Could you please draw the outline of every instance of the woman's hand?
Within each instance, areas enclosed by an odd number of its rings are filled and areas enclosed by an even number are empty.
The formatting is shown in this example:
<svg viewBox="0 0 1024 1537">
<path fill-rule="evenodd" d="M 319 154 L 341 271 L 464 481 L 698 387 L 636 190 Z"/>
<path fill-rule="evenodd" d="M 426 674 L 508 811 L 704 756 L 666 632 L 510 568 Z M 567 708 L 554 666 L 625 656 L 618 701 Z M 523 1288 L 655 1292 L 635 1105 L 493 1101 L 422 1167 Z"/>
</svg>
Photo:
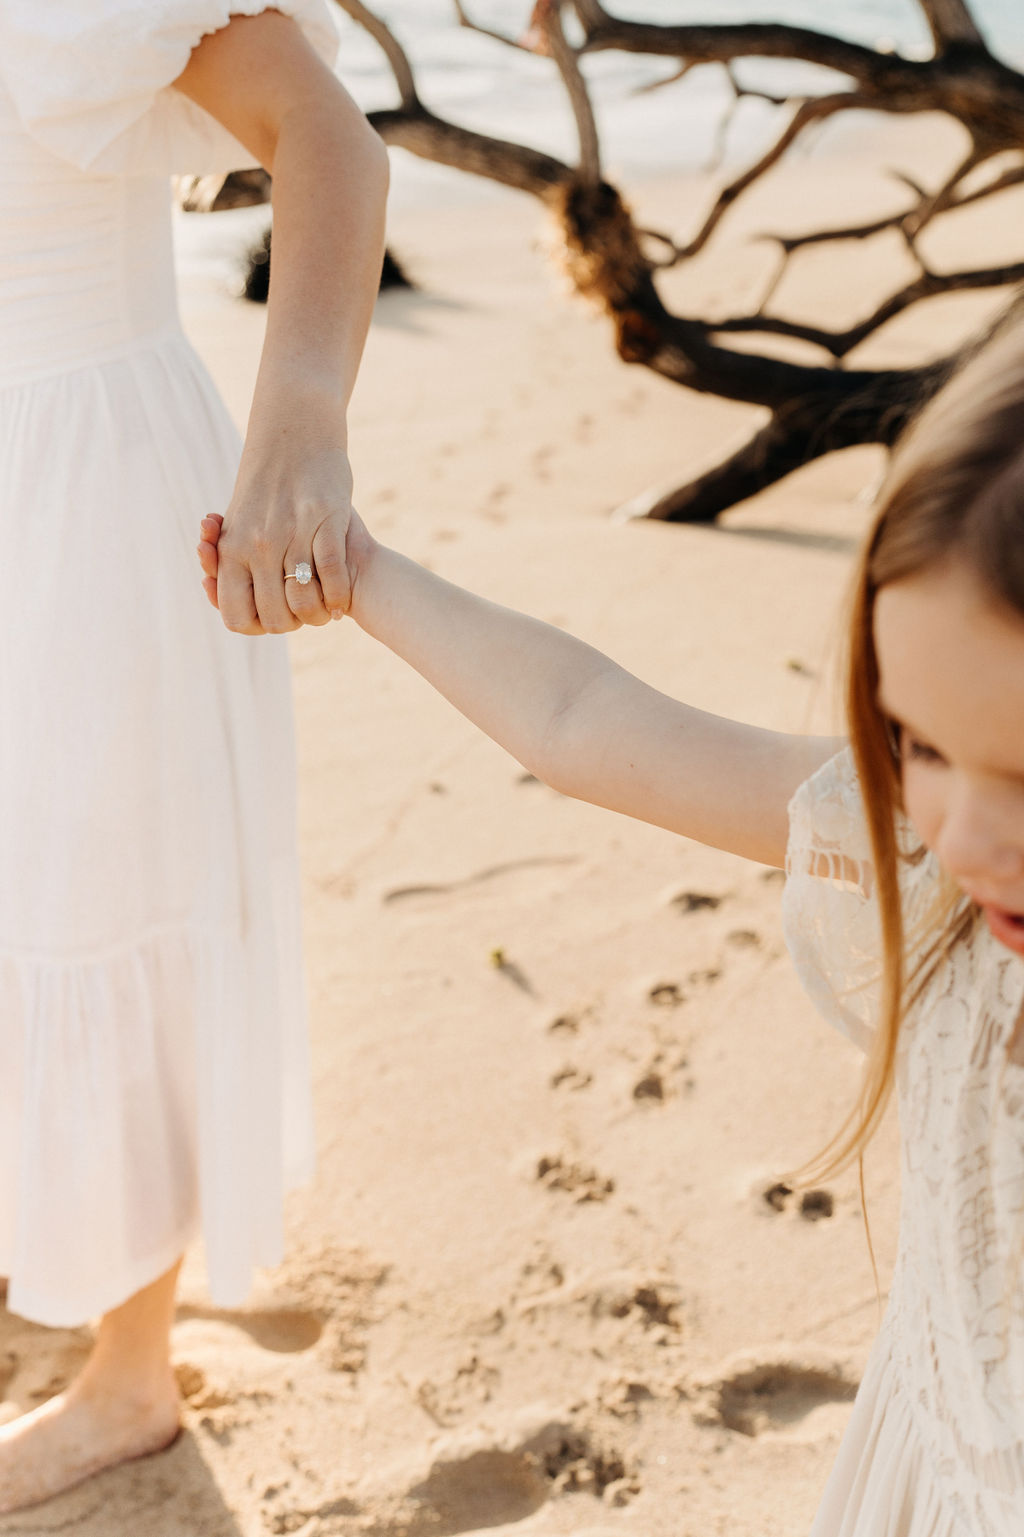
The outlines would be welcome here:
<svg viewBox="0 0 1024 1537">
<path fill-rule="evenodd" d="M 346 521 L 345 534 L 340 543 L 340 566 L 333 579 L 335 589 L 345 597 L 336 605 L 332 605 L 329 617 L 341 618 L 351 612 L 359 573 L 368 563 L 376 544 L 357 513 L 349 506 Z M 215 514 L 202 519 L 197 550 L 203 575 L 202 585 L 213 607 L 221 609 L 225 578 L 223 563 L 223 549 L 227 539 L 225 517 Z M 284 628 L 297 629 L 302 622 L 323 623 L 324 619 L 302 620 L 293 615 L 292 623 Z M 294 605 L 296 601 L 291 592 L 297 583 L 291 580 L 287 584 L 289 605 Z M 314 556 L 319 546 L 314 538 Z M 265 628 L 250 633 L 264 633 Z"/>
<path fill-rule="evenodd" d="M 234 492 L 220 531 L 216 602 L 227 628 L 241 634 L 286 633 L 304 624 L 321 625 L 348 612 L 350 593 L 345 548 L 351 514 L 352 479 L 341 418 L 336 403 L 319 404 L 290 391 L 276 393 L 276 400 L 288 400 L 287 413 L 270 424 L 251 424 Z M 293 575 L 304 564 L 310 568 L 312 578 L 303 584 Z"/>
</svg>

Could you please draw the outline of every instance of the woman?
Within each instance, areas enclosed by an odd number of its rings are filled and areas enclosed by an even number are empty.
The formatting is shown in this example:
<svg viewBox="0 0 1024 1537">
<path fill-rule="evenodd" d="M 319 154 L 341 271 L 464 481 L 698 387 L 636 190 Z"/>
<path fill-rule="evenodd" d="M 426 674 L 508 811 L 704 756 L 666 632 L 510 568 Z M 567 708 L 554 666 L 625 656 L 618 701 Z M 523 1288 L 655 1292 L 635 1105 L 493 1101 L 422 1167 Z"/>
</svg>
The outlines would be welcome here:
<svg viewBox="0 0 1024 1537">
<path fill-rule="evenodd" d="M 177 1434 L 179 1403 L 168 1355 L 176 1276 L 183 1248 L 202 1231 L 213 1299 L 230 1305 L 244 1298 L 252 1267 L 280 1257 L 282 1193 L 311 1170 L 312 1144 L 298 936 L 290 709 L 284 641 L 242 639 L 324 622 L 347 606 L 343 549 L 351 506 L 345 415 L 381 269 L 385 151 L 331 72 L 337 38 L 324 0 L 81 0 L 0 0 L 0 526 L 9 555 L 7 597 L 0 618 L 0 1271 L 9 1277 L 8 1307 L 46 1325 L 75 1325 L 102 1314 L 91 1358 L 69 1390 L 0 1429 L 0 1513 L 35 1503 L 111 1464 L 164 1447 Z M 167 173 L 226 169 L 255 159 L 275 176 L 275 266 L 265 344 L 244 450 L 176 318 Z M 225 510 L 223 626 L 206 608 L 193 571 L 193 531 L 200 516 Z"/>
</svg>

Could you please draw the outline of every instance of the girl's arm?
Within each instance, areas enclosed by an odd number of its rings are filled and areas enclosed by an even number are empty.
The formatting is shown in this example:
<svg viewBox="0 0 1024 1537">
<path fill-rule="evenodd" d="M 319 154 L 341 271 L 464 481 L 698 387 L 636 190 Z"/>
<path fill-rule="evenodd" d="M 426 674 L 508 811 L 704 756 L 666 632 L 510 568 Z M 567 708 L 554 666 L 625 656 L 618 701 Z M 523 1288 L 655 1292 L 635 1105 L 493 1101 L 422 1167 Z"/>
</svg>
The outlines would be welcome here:
<svg viewBox="0 0 1024 1537">
<path fill-rule="evenodd" d="M 784 865 L 788 831 L 788 803 L 798 786 L 844 744 L 839 739 L 790 735 L 756 728 L 689 707 L 647 686 L 596 650 L 555 627 L 482 599 L 436 576 L 373 540 L 354 513 L 347 542 L 352 616 L 363 629 L 409 663 L 463 713 L 541 779 L 564 794 L 595 803 L 769 865 Z M 218 518 L 203 521 L 199 551 L 208 597 L 216 604 Z"/>
<path fill-rule="evenodd" d="M 250 634 L 289 630 L 347 612 L 349 597 L 343 547 L 351 509 L 351 475 L 347 454 L 346 411 L 372 313 L 381 268 L 388 159 L 383 144 L 292 19 L 272 10 L 251 17 L 238 16 L 199 43 L 175 86 L 227 127 L 274 177 L 274 254 L 266 336 L 237 484 L 225 518 L 220 552 L 219 605 L 227 628 Z M 313 564 L 317 579 L 304 586 L 283 577 L 299 560 Z"/>
<path fill-rule="evenodd" d="M 798 785 L 843 745 L 840 740 L 791 735 L 759 729 L 694 709 L 649 687 L 596 650 L 556 628 L 472 595 L 372 540 L 356 516 L 349 535 L 349 560 L 353 575 L 352 616 L 362 628 L 407 661 L 464 714 L 542 780 L 564 794 L 595 803 L 769 865 L 784 865 L 788 830 L 787 806 Z"/>
</svg>

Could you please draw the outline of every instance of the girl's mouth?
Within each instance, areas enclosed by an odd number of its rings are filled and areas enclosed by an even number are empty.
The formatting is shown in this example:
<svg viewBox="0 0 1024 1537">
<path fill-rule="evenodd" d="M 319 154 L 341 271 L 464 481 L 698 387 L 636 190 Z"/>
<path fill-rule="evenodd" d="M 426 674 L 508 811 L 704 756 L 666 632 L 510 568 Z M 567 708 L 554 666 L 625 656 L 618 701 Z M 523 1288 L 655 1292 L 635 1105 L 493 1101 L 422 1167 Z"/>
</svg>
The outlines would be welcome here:
<svg viewBox="0 0 1024 1537">
<path fill-rule="evenodd" d="M 1024 915 L 1015 913 L 983 903 L 981 909 L 991 932 L 998 941 L 1017 954 L 1024 956 Z"/>
</svg>

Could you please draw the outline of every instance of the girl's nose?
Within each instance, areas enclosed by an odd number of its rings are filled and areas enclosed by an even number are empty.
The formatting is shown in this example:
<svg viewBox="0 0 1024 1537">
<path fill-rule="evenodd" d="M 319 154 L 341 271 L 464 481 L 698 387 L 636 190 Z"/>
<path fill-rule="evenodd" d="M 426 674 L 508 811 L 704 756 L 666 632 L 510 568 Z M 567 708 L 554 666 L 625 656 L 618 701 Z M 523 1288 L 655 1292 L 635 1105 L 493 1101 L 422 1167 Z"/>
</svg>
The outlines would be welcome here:
<svg viewBox="0 0 1024 1537">
<path fill-rule="evenodd" d="M 988 804 L 983 804 L 970 793 L 958 796 L 948 805 L 934 849 L 940 862 L 950 875 L 967 886 L 985 888 L 993 884 L 1020 880 L 1024 874 L 1024 847 L 1021 842 L 1019 827 L 1011 826 Z"/>
</svg>

